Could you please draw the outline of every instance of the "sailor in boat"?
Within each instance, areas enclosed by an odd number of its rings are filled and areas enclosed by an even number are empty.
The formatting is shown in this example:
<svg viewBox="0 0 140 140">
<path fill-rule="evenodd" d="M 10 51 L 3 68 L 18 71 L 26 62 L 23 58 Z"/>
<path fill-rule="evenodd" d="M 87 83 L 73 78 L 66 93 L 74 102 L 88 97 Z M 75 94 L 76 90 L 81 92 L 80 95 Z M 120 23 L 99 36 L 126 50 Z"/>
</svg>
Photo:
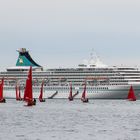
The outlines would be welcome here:
<svg viewBox="0 0 140 140">
<path fill-rule="evenodd" d="M 41 102 L 45 102 L 45 99 L 42 98 L 42 99 L 39 98 L 40 103 Z"/>
<path fill-rule="evenodd" d="M 73 99 L 72 95 L 70 98 L 70 96 L 68 97 L 69 101 L 72 101 Z"/>
<path fill-rule="evenodd" d="M 1 98 L 3 99 L 0 99 L 0 103 L 6 103 L 6 99 L 5 98 Z"/>
<path fill-rule="evenodd" d="M 36 99 L 34 97 L 34 100 L 28 100 L 27 102 L 27 106 L 37 105 L 36 104 Z"/>
<path fill-rule="evenodd" d="M 34 105 L 36 105 L 36 99 L 34 97 L 33 104 Z"/>
<path fill-rule="evenodd" d="M 27 103 L 27 106 L 32 106 L 33 104 L 31 100 L 30 99 Z"/>
<path fill-rule="evenodd" d="M 81 101 L 84 102 L 88 102 L 88 98 L 81 98 Z"/>
</svg>

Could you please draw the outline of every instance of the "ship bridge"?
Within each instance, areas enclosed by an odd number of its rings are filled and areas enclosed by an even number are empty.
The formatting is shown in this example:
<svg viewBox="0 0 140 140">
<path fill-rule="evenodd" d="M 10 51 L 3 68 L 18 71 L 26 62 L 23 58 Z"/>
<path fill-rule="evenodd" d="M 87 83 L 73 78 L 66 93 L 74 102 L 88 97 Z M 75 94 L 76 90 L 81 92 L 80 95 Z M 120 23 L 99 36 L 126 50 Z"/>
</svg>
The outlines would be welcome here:
<svg viewBox="0 0 140 140">
<path fill-rule="evenodd" d="M 97 54 L 94 52 L 93 51 L 90 55 L 90 58 L 89 59 L 85 59 L 82 63 L 78 65 L 78 67 L 83 68 L 104 68 L 109 67 L 103 63 L 100 59 L 98 55 L 97 57 Z"/>
</svg>

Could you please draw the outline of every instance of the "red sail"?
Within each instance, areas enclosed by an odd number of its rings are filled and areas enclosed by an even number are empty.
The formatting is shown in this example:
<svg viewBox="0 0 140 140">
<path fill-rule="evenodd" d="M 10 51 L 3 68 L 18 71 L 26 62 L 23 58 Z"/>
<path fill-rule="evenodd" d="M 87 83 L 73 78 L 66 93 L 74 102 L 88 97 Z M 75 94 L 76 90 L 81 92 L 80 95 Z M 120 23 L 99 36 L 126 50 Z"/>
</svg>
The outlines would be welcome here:
<svg viewBox="0 0 140 140">
<path fill-rule="evenodd" d="M 69 98 L 72 98 L 72 83 L 70 83 L 70 89 Z"/>
<path fill-rule="evenodd" d="M 127 99 L 131 101 L 136 101 L 136 99 L 132 85 L 129 90 L 128 96 Z"/>
<path fill-rule="evenodd" d="M 4 82 L 4 78 L 2 78 L 0 85 L 0 100 L 4 99 L 3 98 L 3 90 Z"/>
<path fill-rule="evenodd" d="M 82 94 L 81 101 L 87 103 L 88 102 L 88 98 L 86 98 L 86 81 L 85 83 L 84 90 Z"/>
<path fill-rule="evenodd" d="M 42 100 L 43 98 L 43 89 L 44 81 L 42 81 L 40 92 L 39 100 Z"/>
<path fill-rule="evenodd" d="M 70 83 L 70 89 L 69 98 L 68 96 L 69 101 L 72 101 L 73 100 L 72 91 L 72 83 Z"/>
<path fill-rule="evenodd" d="M 19 85 L 19 96 L 18 94 L 19 98 L 20 100 L 21 98 L 20 87 Z"/>
<path fill-rule="evenodd" d="M 16 88 L 16 100 L 19 100 L 18 88 L 17 84 L 15 88 Z"/>
<path fill-rule="evenodd" d="M 27 89 L 28 83 L 28 79 L 26 79 L 26 85 L 24 91 L 24 98 L 23 96 L 24 100 L 25 102 L 27 99 L 27 93 L 28 93 Z"/>
<path fill-rule="evenodd" d="M 29 99 L 29 94 L 28 96 L 29 92 L 29 79 L 27 78 L 26 80 L 26 84 L 24 92 L 24 101 L 28 101 Z"/>
<path fill-rule="evenodd" d="M 20 86 L 15 85 L 17 86 L 15 87 L 16 89 L 16 100 L 21 100 L 20 90 Z"/>
<path fill-rule="evenodd" d="M 28 78 L 29 78 L 29 84 L 28 82 L 29 86 L 28 91 L 28 96 L 31 101 L 33 99 L 32 88 L 32 67 L 30 67 Z"/>
<path fill-rule="evenodd" d="M 32 68 L 31 66 L 28 74 L 28 77 L 26 81 L 26 84 L 24 92 L 24 99 L 25 101 L 32 100 L 33 100 L 32 87 Z"/>
<path fill-rule="evenodd" d="M 84 90 L 82 94 L 82 98 L 85 99 L 86 97 L 86 81 L 85 83 Z"/>
</svg>

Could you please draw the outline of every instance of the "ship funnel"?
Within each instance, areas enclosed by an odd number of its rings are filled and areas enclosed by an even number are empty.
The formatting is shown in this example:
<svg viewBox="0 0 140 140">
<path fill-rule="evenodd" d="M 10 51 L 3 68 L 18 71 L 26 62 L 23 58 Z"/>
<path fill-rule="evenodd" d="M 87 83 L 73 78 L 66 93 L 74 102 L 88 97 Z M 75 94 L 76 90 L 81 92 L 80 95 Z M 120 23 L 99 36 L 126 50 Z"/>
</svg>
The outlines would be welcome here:
<svg viewBox="0 0 140 140">
<path fill-rule="evenodd" d="M 16 66 L 27 66 L 38 67 L 42 67 L 36 63 L 31 57 L 29 53 L 26 49 L 27 48 L 22 48 L 16 51 L 20 52 L 19 53 L 19 56 L 17 62 L 16 61 Z"/>
</svg>

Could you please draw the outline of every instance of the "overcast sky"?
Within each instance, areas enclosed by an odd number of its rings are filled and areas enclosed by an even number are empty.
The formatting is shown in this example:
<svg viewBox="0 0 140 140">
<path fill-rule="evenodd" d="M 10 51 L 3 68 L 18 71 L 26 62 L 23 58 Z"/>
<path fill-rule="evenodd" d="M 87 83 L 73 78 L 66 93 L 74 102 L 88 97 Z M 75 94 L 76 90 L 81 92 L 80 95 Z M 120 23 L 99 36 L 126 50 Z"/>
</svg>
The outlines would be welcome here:
<svg viewBox="0 0 140 140">
<path fill-rule="evenodd" d="M 46 68 L 63 66 L 68 67 L 76 66 L 78 64 L 82 62 L 82 60 L 88 58 L 92 49 L 94 49 L 100 57 L 102 61 L 106 64 L 111 65 L 122 65 L 120 64 L 136 66 L 135 65 L 140 66 L 140 0 L 0 0 L 0 69 L 5 69 L 6 67 L 15 66 L 18 56 L 17 49 L 22 47 L 27 48 L 32 56 L 38 63 Z"/>
</svg>

